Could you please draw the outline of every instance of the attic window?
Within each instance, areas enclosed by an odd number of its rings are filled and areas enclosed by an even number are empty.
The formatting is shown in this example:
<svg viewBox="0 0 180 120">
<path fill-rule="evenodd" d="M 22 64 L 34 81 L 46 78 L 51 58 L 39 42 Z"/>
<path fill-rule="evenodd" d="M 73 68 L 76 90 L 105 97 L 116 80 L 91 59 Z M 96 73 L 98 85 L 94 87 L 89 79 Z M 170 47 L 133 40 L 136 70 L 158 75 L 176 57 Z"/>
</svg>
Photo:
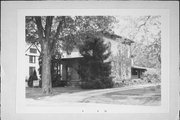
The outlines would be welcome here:
<svg viewBox="0 0 180 120">
<path fill-rule="evenodd" d="M 30 48 L 30 53 L 37 53 L 37 49 L 33 48 Z"/>
</svg>

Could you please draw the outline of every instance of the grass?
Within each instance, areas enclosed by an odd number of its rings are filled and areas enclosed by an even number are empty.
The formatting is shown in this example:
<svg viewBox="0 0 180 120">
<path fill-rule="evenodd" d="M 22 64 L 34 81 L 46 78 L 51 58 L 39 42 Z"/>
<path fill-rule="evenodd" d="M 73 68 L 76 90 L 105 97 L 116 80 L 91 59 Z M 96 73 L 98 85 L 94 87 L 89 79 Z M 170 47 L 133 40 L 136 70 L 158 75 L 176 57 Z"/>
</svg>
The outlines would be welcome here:
<svg viewBox="0 0 180 120">
<path fill-rule="evenodd" d="M 98 96 L 95 96 L 85 99 L 82 101 L 80 102 L 91 103 L 97 103 L 114 104 L 131 105 L 148 105 L 153 106 L 160 105 L 161 97 L 161 92 L 160 88 L 156 87 L 146 87 L 148 88 L 144 88 L 128 90 L 116 92 L 106 93 L 102 95 Z"/>
<path fill-rule="evenodd" d="M 46 95 L 42 94 L 42 92 L 41 88 L 28 88 L 27 86 L 26 91 L 26 98 L 29 98 L 38 99 L 42 97 L 49 96 L 54 96 L 59 95 L 63 93 L 70 93 L 81 92 L 82 90 L 83 89 L 72 87 L 56 87 L 52 89 L 53 93 L 50 95 Z M 84 89 L 83 91 L 85 91 Z"/>
<path fill-rule="evenodd" d="M 52 102 L 54 101 L 63 102 L 72 102 L 72 101 L 76 103 L 96 103 L 113 104 L 132 105 L 146 105 L 155 106 L 160 105 L 161 99 L 161 91 L 160 87 L 150 86 L 152 87 L 139 88 L 126 90 L 120 91 L 122 90 L 117 91 L 113 91 L 100 94 L 96 94 L 97 92 L 99 93 L 98 90 L 86 90 L 78 88 L 72 87 L 61 87 L 53 88 L 53 94 L 48 97 L 49 98 L 54 98 L 49 100 Z M 41 91 L 41 88 L 26 88 L 26 98 L 34 98 L 32 99 L 37 100 L 45 99 L 47 100 L 45 96 L 47 95 L 43 95 Z M 64 100 L 63 96 L 66 95 L 66 96 Z M 70 95 L 74 92 L 73 96 Z"/>
</svg>

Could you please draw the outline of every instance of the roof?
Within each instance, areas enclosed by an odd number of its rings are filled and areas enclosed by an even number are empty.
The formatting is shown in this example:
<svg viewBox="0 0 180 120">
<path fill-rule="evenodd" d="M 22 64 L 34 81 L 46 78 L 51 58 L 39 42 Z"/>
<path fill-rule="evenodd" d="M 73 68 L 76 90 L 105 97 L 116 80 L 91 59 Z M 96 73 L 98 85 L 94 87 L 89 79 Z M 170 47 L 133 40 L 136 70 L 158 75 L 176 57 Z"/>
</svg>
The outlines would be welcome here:
<svg viewBox="0 0 180 120">
<path fill-rule="evenodd" d="M 145 67 L 137 66 L 132 66 L 132 68 L 139 69 L 147 70 L 149 68 Z"/>
<path fill-rule="evenodd" d="M 152 71 L 157 70 L 155 68 L 151 68 L 138 66 L 133 65 L 132 68 L 144 70 Z"/>
<path fill-rule="evenodd" d="M 41 52 L 39 48 L 39 46 L 34 43 L 29 43 L 31 44 L 27 46 L 30 46 L 24 51 L 26 52 L 31 48 L 34 46 L 35 50 L 36 48 L 39 53 Z"/>
<path fill-rule="evenodd" d="M 122 42 L 124 44 L 132 45 L 131 44 L 135 42 L 129 39 L 125 38 L 124 38 Z"/>
<path fill-rule="evenodd" d="M 133 43 L 135 42 L 129 39 L 125 38 L 124 38 L 121 36 L 114 34 L 112 34 L 108 32 L 99 32 L 100 36 L 102 36 L 108 39 L 103 39 L 107 42 L 110 42 L 111 44 L 111 50 L 112 54 L 116 54 L 117 50 L 118 52 L 117 48 L 117 44 L 118 45 L 116 40 L 119 39 L 120 39 L 123 44 L 128 44 L 129 46 L 132 42 Z M 64 51 L 63 54 L 62 59 L 78 58 L 80 58 L 84 57 L 80 54 L 78 49 L 75 49 L 77 50 L 73 50 L 70 54 L 66 54 L 68 53 Z"/>
<path fill-rule="evenodd" d="M 116 40 L 117 40 L 121 39 L 119 40 L 124 44 L 128 44 L 129 46 L 132 42 L 133 43 L 135 42 L 129 39 L 121 37 L 123 36 L 116 35 L 116 34 L 104 31 L 101 31 L 96 34 L 106 38 L 113 39 L 110 41 L 112 46 L 111 49 L 112 47 L 112 51 L 117 51 L 114 49 L 118 48 L 116 47 L 117 45 Z M 64 51 L 62 57 L 62 59 L 73 58 L 79 58 L 83 57 L 79 52 L 79 50 L 73 50 L 70 54 L 66 54 L 68 53 Z M 32 46 L 36 46 L 35 47 L 38 51 L 40 54 L 40 50 L 36 44 L 31 44 L 27 50 L 25 51 L 28 51 Z"/>
<path fill-rule="evenodd" d="M 120 38 L 121 40 L 122 36 L 116 35 L 116 34 L 103 31 L 100 33 L 105 37 L 109 38 L 114 39 Z"/>
<path fill-rule="evenodd" d="M 82 58 L 83 56 L 78 52 L 80 51 L 74 51 L 69 54 L 66 53 L 68 52 L 64 52 L 62 56 L 62 59 L 66 59 L 75 58 Z"/>
<path fill-rule="evenodd" d="M 102 36 L 115 40 L 117 39 L 121 39 L 119 40 L 124 44 L 126 44 L 131 45 L 129 44 L 134 43 L 134 41 L 127 38 L 125 38 L 116 34 L 107 32 L 102 31 L 104 32 L 101 32 Z"/>
</svg>

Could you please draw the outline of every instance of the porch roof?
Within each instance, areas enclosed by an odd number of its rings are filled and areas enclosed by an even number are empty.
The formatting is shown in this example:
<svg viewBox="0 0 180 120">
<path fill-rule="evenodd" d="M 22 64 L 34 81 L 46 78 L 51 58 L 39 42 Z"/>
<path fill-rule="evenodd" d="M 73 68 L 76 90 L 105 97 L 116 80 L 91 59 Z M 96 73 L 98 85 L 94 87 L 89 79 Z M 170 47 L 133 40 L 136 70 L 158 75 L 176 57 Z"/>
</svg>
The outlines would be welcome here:
<svg viewBox="0 0 180 120">
<path fill-rule="evenodd" d="M 65 51 L 63 54 L 61 59 L 69 59 L 80 58 L 84 57 L 77 51 L 75 51 L 71 52 L 70 54 L 67 54 Z"/>
<path fill-rule="evenodd" d="M 145 67 L 137 66 L 132 66 L 131 68 L 143 70 L 147 70 L 149 68 Z"/>
</svg>

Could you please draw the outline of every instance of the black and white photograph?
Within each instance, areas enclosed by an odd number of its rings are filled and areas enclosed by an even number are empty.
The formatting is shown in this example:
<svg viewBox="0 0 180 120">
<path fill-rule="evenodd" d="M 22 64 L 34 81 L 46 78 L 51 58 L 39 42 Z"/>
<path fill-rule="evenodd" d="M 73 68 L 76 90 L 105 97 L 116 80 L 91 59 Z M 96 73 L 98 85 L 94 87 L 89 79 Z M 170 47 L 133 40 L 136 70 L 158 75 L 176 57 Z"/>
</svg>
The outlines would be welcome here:
<svg viewBox="0 0 180 120">
<path fill-rule="evenodd" d="M 1 48 L 2 54 L 0 54 L 1 60 L 1 106 L 1 118 L 9 120 L 51 120 L 61 119 L 70 120 L 88 120 L 93 119 L 116 120 L 120 119 L 125 120 L 152 120 L 173 120 L 178 119 L 179 107 L 179 34 L 178 25 L 179 17 L 177 9 L 179 7 L 176 2 L 122 2 L 114 1 L 110 2 L 102 1 L 88 1 L 84 2 L 72 1 L 56 1 L 52 2 L 48 1 L 44 2 L 28 1 L 30 2 L 4 2 L 2 10 L 2 37 Z"/>
<path fill-rule="evenodd" d="M 102 104 L 132 105 L 153 106 L 157 106 L 161 105 L 161 16 L 155 15 L 146 15 L 142 16 L 25 16 L 25 25 L 26 37 L 25 42 L 26 44 L 24 56 L 26 61 L 24 65 L 26 75 L 25 79 L 26 95 L 27 104 L 33 105 L 54 104 L 62 103 L 69 104 L 75 104 L 84 103 L 89 104 L 93 103 Z"/>
</svg>

